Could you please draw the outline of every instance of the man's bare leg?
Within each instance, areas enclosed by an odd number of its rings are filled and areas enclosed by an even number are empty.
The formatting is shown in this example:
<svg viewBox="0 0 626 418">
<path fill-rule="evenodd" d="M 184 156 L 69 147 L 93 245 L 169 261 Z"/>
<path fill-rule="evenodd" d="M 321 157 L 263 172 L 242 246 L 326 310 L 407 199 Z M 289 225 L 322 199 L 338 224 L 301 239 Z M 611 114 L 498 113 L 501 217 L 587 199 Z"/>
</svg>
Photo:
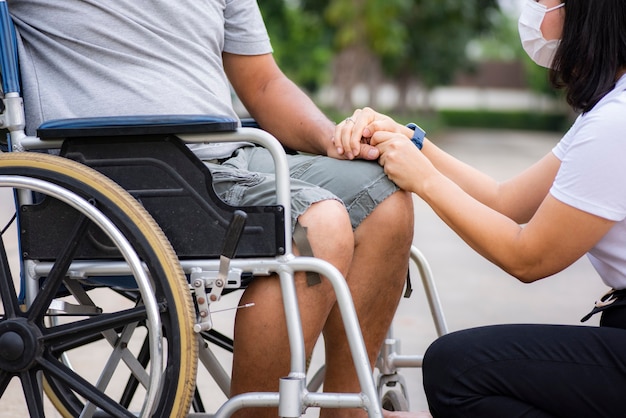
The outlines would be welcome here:
<svg viewBox="0 0 626 418">
<path fill-rule="evenodd" d="M 347 277 L 364 334 L 364 338 L 372 365 L 394 315 L 406 277 L 413 227 L 413 210 L 411 196 L 399 191 L 382 203 L 362 224 L 355 232 L 355 257 L 342 257 L 350 266 L 343 268 L 331 259 L 341 259 L 333 250 L 338 229 L 332 228 L 330 234 L 324 237 L 323 228 L 317 229 L 311 224 L 301 223 L 309 228 L 309 239 L 316 255 L 331 262 Z M 287 337 L 277 279 L 261 278 L 254 280 L 255 287 L 246 291 L 243 302 L 260 297 L 269 301 L 262 316 L 247 309 L 239 314 L 236 332 L 245 337 L 246 345 L 242 345 L 242 337 L 235 339 L 239 342 L 233 368 L 233 394 L 260 390 L 277 391 L 278 379 L 287 373 L 289 360 Z M 343 323 L 338 310 L 334 303 L 334 293 L 326 280 L 319 286 L 309 287 L 300 279 L 297 283 L 302 318 L 304 323 L 305 341 L 309 356 L 317 340 L 319 333 L 323 327 L 327 346 L 325 390 L 331 392 L 360 392 L 360 386 L 353 367 L 353 362 L 343 329 Z M 323 417 L 366 417 L 363 410 L 327 409 L 322 412 Z M 276 411 L 271 408 L 242 410 L 236 417 L 276 417 Z M 259 346 L 252 334 L 264 341 L 271 337 L 271 344 Z M 318 319 L 327 317 L 329 310 L 331 318 L 325 327 Z M 423 416 L 418 414 L 410 413 L 396 416 L 405 418 Z M 250 314 L 249 318 L 242 318 L 241 314 Z"/>
<path fill-rule="evenodd" d="M 362 223 L 355 232 L 355 252 L 347 277 L 364 338 L 370 361 L 373 365 L 397 308 L 407 276 L 409 255 L 413 234 L 413 208 L 411 195 L 404 192 L 397 192 L 380 204 Z M 338 308 L 334 306 L 324 331 L 326 350 L 326 378 L 324 384 L 324 392 L 360 392 L 360 386 L 354 368 L 352 359 Z M 346 409 L 324 409 L 320 416 L 325 418 L 366 417 L 366 412 L 362 410 Z"/>
<path fill-rule="evenodd" d="M 255 302 L 255 306 L 238 312 L 235 327 L 233 369 L 231 391 L 232 395 L 253 391 L 277 391 L 280 378 L 288 375 L 290 364 L 288 338 L 279 281 L 277 277 L 256 277 L 244 293 L 241 303 Z M 340 202 L 330 200 L 314 204 L 299 219 L 300 224 L 306 228 L 309 242 L 316 257 L 329 261 L 345 275 L 351 262 L 354 248 L 354 237 L 347 212 Z M 296 284 L 307 353 L 310 356 L 335 301 L 335 295 L 328 280 L 323 279 L 321 284 L 311 286 L 307 285 L 304 274 L 297 274 Z M 270 417 L 274 418 L 278 415 L 276 409 L 270 408 L 242 409 L 235 417 L 246 417 L 255 418 Z"/>
</svg>

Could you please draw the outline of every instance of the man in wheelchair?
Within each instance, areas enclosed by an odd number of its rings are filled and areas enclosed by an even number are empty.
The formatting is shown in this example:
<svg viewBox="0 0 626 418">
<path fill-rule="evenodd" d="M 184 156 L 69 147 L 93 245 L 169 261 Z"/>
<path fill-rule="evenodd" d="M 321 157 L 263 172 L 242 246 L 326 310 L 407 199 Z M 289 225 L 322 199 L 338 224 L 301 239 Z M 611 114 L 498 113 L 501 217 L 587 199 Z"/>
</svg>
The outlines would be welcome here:
<svg viewBox="0 0 626 418">
<path fill-rule="evenodd" d="M 289 156 L 292 192 L 292 227 L 304 230 L 313 255 L 330 262 L 346 277 L 351 290 L 371 363 L 374 361 L 395 312 L 406 279 L 413 226 L 412 197 L 389 181 L 378 164 L 368 160 L 369 144 L 362 143 L 360 150 L 338 151 L 333 145 L 334 124 L 280 71 L 273 58 L 271 44 L 255 0 L 175 1 L 122 0 L 114 2 L 91 0 L 48 2 L 41 0 L 7 0 L 17 31 L 28 134 L 34 134 L 39 124 L 52 119 L 101 116 L 192 114 L 210 114 L 238 118 L 232 106 L 231 85 L 251 116 L 286 147 L 299 152 Z M 271 277 L 256 277 L 243 294 L 241 304 L 253 302 L 255 307 L 237 312 L 231 395 L 253 391 L 277 391 L 279 378 L 289 371 L 289 348 L 278 281 Z M 215 189 L 221 199 L 234 206 L 274 204 L 274 174 L 271 156 L 266 150 L 248 143 L 192 144 L 190 148 L 213 172 Z M 327 280 L 314 281 L 299 273 L 297 286 L 307 352 L 310 356 L 319 335 L 324 335 L 326 369 L 325 392 L 359 392 L 359 386 L 332 289 Z M 325 409 L 322 417 L 365 416 L 365 412 L 347 409 Z M 276 416 L 275 410 L 241 410 L 237 416 Z"/>
</svg>

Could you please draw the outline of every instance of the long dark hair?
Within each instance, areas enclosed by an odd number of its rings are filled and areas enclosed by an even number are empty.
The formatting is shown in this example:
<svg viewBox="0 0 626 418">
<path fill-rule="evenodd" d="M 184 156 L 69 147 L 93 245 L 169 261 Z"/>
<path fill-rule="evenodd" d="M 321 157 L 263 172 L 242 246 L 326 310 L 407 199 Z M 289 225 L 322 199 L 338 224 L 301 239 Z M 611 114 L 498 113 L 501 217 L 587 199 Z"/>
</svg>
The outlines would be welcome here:
<svg viewBox="0 0 626 418">
<path fill-rule="evenodd" d="M 614 88 L 618 71 L 626 66 L 626 0 L 565 0 L 565 17 L 561 42 L 555 56 L 550 76 L 551 83 L 558 88 L 566 88 L 566 100 L 574 109 L 584 112 L 591 110 L 600 99 Z"/>
</svg>

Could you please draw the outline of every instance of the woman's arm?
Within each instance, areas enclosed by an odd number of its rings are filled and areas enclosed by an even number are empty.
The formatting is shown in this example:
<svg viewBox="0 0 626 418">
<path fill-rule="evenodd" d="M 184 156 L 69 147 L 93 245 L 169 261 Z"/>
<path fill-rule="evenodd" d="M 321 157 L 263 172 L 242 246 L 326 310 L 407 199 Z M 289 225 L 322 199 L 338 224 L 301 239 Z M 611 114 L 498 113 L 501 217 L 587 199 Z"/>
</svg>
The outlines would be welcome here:
<svg viewBox="0 0 626 418">
<path fill-rule="evenodd" d="M 510 181 L 499 184 L 488 176 L 454 158 L 427 140 L 421 152 L 407 139 L 411 132 L 404 132 L 401 125 L 389 125 L 389 120 L 378 122 L 370 122 L 362 132 L 378 149 L 381 155 L 379 161 L 383 165 L 388 176 L 402 188 L 414 192 L 430 205 L 440 218 L 445 222 L 476 251 L 521 281 L 530 282 L 549 276 L 567 267 L 583 255 L 610 229 L 614 222 L 583 212 L 557 200 L 548 193 L 561 162 L 551 153 Z M 518 225 L 527 222 L 525 226 Z"/>
<path fill-rule="evenodd" d="M 439 148 L 426 138 L 421 152 L 426 155 L 435 168 L 480 202 L 520 223 L 528 222 L 548 192 L 558 168 L 558 163 L 551 154 L 513 179 L 500 183 L 489 176 L 455 158 Z M 412 130 L 397 123 L 392 119 L 369 108 L 357 109 L 352 116 L 354 123 L 343 122 L 337 125 L 334 140 L 335 145 L 339 153 L 346 153 L 348 149 L 357 148 L 363 138 L 374 145 L 381 141 L 376 136 L 392 133 L 404 136 L 408 140 L 414 134 Z M 378 148 L 376 156 L 380 156 Z M 408 161 L 407 166 L 412 164 Z"/>
<path fill-rule="evenodd" d="M 549 153 L 533 165 L 516 176 L 503 182 L 499 182 L 482 172 L 457 159 L 439 148 L 431 142 L 426 139 L 422 152 L 430 161 L 437 170 L 450 179 L 475 199 L 510 218 L 519 224 L 527 223 L 537 210 L 548 193 L 558 170 L 560 163 L 553 154 Z"/>
</svg>

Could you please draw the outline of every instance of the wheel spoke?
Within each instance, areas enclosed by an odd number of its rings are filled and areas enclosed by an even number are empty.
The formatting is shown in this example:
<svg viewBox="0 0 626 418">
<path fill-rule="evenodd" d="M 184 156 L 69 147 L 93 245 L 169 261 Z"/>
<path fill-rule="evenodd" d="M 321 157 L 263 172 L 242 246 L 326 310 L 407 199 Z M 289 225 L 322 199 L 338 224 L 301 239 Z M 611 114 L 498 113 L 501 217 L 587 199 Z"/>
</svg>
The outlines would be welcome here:
<svg viewBox="0 0 626 418">
<path fill-rule="evenodd" d="M 46 375 L 51 375 L 55 381 L 65 386 L 67 390 L 71 390 L 87 399 L 97 407 L 117 417 L 132 417 L 136 416 L 95 387 L 71 369 L 54 359 L 50 358 L 42 358 L 40 363 Z"/>
<path fill-rule="evenodd" d="M 26 402 L 28 406 L 29 414 L 32 417 L 44 417 L 44 410 L 42 394 L 42 390 L 39 385 L 37 374 L 37 369 L 30 369 L 20 374 L 21 382 Z"/>
<path fill-rule="evenodd" d="M 51 352 L 56 355 L 71 349 L 84 345 L 85 341 L 94 341 L 102 338 L 102 332 L 113 329 L 122 329 L 126 324 L 142 321 L 146 319 L 146 314 L 145 309 L 141 306 L 118 312 L 99 315 L 82 320 L 65 324 L 55 326 L 44 331 L 44 341 L 51 346 Z"/>
<path fill-rule="evenodd" d="M 136 323 L 128 324 L 120 334 L 114 334 L 110 331 L 105 336 L 109 343 L 114 349 L 110 354 L 107 362 L 103 369 L 98 382 L 98 388 L 104 390 L 109 383 L 114 372 L 118 368 L 120 361 L 124 362 L 130 371 L 131 375 L 130 379 L 140 382 L 146 387 L 149 385 L 150 377 L 145 368 L 147 361 L 143 364 L 128 348 L 128 344 L 136 327 Z M 129 405 L 120 402 L 124 407 Z"/>
<path fill-rule="evenodd" d="M 139 381 L 135 374 L 131 374 L 126 385 L 122 396 L 119 403 L 127 407 L 130 403 L 137 390 L 138 384 L 139 386 Z M 145 338 L 140 351 L 137 356 L 137 360 L 143 368 L 147 367 L 150 358 L 148 338 Z"/>
<path fill-rule="evenodd" d="M 0 296 L 4 310 L 4 314 L 5 318 L 15 318 L 21 313 L 10 269 L 5 249 L 4 243 L 0 235 Z"/>
<path fill-rule="evenodd" d="M 91 222 L 85 216 L 81 214 L 80 218 L 65 247 L 61 253 L 45 281 L 38 295 L 29 309 L 28 314 L 29 320 L 36 322 L 41 322 L 51 302 L 55 298 L 60 287 L 74 258 L 74 255 Z"/>
<path fill-rule="evenodd" d="M 0 370 L 0 399 L 6 390 L 10 382 L 14 375 L 10 373 L 8 373 L 2 370 Z"/>
</svg>

